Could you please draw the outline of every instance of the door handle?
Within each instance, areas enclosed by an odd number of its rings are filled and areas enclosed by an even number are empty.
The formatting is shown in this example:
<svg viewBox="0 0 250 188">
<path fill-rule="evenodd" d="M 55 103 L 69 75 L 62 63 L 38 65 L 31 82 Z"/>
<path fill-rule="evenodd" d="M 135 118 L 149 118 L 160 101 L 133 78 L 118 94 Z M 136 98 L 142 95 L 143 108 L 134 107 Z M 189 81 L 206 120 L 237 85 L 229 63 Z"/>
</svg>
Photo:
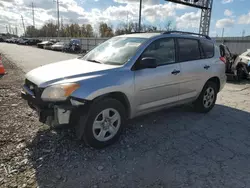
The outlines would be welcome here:
<svg viewBox="0 0 250 188">
<path fill-rule="evenodd" d="M 205 64 L 204 69 L 206 69 L 206 70 L 210 68 L 210 66 L 206 65 Z"/>
<path fill-rule="evenodd" d="M 171 73 L 175 75 L 176 75 L 180 73 L 180 71 L 179 70 L 175 70 Z"/>
</svg>

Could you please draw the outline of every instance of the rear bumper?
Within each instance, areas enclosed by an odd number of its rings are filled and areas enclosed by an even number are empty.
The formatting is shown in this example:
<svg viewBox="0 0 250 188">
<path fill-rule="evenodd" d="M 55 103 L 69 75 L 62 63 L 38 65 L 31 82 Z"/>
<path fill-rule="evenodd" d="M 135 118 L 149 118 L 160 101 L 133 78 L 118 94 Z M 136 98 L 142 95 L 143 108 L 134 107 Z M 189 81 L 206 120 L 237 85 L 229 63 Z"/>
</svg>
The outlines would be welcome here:
<svg viewBox="0 0 250 188">
<path fill-rule="evenodd" d="M 224 88 L 226 84 L 227 78 L 226 74 L 220 77 L 220 90 L 218 91 L 220 91 Z"/>
</svg>

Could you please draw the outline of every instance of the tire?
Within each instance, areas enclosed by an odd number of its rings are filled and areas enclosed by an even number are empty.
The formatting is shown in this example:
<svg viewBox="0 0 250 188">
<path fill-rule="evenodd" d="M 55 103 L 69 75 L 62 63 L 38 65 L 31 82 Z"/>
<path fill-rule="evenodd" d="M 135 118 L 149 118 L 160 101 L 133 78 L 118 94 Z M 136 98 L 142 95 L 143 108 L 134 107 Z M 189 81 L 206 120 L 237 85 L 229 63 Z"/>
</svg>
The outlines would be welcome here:
<svg viewBox="0 0 250 188">
<path fill-rule="evenodd" d="M 203 88 L 203 89 L 196 101 L 194 102 L 194 106 L 197 112 L 203 113 L 207 113 L 208 112 L 214 107 L 217 97 L 218 90 L 217 88 L 217 84 L 215 82 L 209 81 L 208 81 Z"/>
<path fill-rule="evenodd" d="M 244 77 L 244 70 L 242 66 L 238 66 L 237 69 L 237 74 L 236 79 L 239 83 Z"/>
<path fill-rule="evenodd" d="M 122 131 L 126 117 L 125 109 L 123 105 L 117 100 L 110 98 L 105 98 L 95 102 L 94 101 L 89 110 L 89 115 L 84 117 L 79 120 L 76 130 L 79 138 L 79 133 L 83 132 L 81 137 L 88 146 L 99 149 L 106 147 L 114 143 L 119 137 Z"/>
</svg>

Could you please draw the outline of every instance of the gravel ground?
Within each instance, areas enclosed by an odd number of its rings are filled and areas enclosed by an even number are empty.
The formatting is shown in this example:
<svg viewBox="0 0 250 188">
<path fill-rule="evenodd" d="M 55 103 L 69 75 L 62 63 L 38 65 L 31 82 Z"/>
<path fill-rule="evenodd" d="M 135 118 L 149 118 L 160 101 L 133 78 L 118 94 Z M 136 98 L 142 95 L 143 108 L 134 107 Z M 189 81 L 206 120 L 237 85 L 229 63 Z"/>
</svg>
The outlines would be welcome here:
<svg viewBox="0 0 250 188">
<path fill-rule="evenodd" d="M 36 113 L 29 109 L 27 105 L 20 99 L 20 87 L 23 81 L 22 72 L 4 58 L 4 64 L 8 72 L 0 81 L 0 187 L 41 187 L 78 188 L 125 187 L 172 188 L 179 187 L 183 188 L 224 187 L 231 188 L 250 187 L 250 97 L 250 83 L 243 83 L 239 85 L 233 83 L 227 84 L 224 90 L 219 94 L 217 104 L 211 112 L 205 115 L 195 113 L 189 105 L 162 111 L 138 118 L 129 122 L 119 142 L 103 150 L 97 150 L 91 149 L 75 139 L 73 132 L 68 127 L 53 129 L 43 125 L 37 121 Z"/>
</svg>

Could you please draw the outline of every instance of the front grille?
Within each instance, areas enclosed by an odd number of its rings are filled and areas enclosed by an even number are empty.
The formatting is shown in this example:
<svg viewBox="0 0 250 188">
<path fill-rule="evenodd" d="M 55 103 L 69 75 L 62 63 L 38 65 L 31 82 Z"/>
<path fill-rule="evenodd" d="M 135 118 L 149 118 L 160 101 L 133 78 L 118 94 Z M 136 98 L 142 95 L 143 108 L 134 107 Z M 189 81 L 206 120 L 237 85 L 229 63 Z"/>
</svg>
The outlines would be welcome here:
<svg viewBox="0 0 250 188">
<path fill-rule="evenodd" d="M 44 89 L 38 88 L 38 86 L 27 79 L 25 81 L 25 85 L 34 93 L 35 97 L 40 98 L 42 94 L 43 90 Z"/>
</svg>

